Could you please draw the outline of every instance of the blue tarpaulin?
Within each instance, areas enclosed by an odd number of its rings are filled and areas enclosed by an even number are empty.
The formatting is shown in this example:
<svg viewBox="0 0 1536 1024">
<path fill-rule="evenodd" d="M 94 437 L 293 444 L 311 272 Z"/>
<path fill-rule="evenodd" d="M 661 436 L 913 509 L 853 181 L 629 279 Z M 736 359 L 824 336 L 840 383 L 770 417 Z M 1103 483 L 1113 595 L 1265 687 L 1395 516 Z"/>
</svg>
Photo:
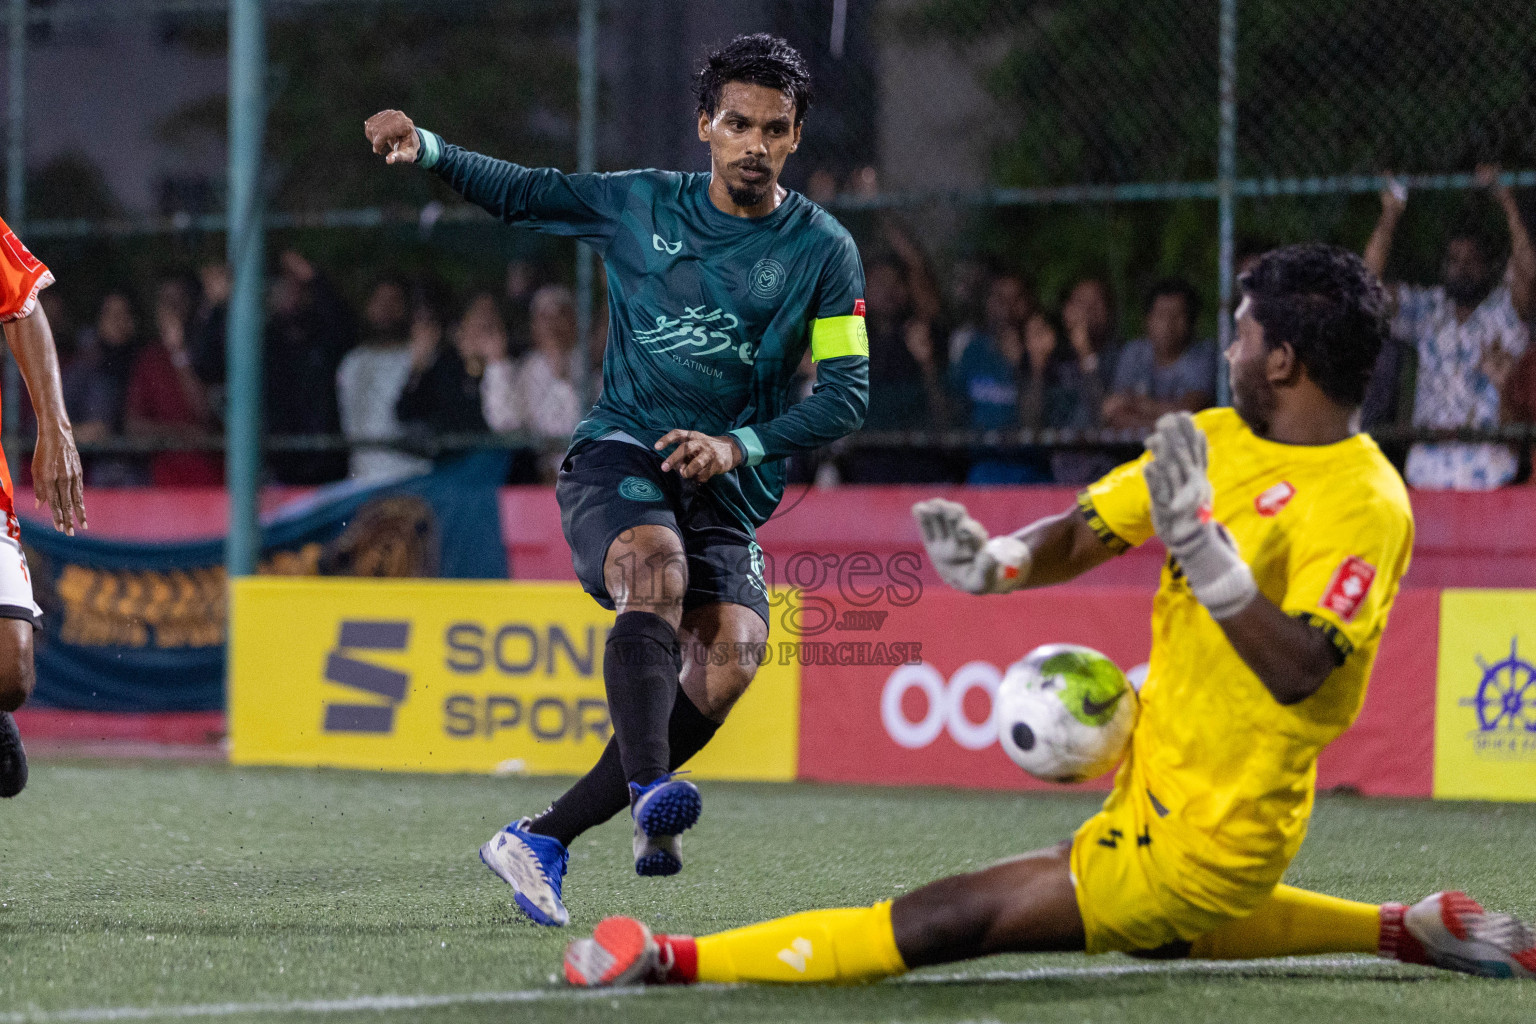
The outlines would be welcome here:
<svg viewBox="0 0 1536 1024">
<path fill-rule="evenodd" d="M 186 542 L 131 542 L 62 535 L 43 525 L 22 521 L 22 536 L 43 621 L 36 637 L 37 686 L 30 704 L 66 709 L 129 712 L 215 710 L 223 708 L 227 587 L 222 537 Z M 261 572 L 273 574 L 396 577 L 505 578 L 508 568 L 495 493 L 507 470 L 504 453 L 476 453 L 428 475 L 381 486 L 335 485 L 283 508 L 263 525 Z"/>
</svg>

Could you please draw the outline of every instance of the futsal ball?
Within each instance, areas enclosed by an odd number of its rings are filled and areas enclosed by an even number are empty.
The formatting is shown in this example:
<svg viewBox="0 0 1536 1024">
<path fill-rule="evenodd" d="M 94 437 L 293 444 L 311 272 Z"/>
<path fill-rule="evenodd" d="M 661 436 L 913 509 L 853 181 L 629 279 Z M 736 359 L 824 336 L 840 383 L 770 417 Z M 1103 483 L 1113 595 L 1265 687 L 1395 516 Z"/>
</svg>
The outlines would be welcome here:
<svg viewBox="0 0 1536 1024">
<path fill-rule="evenodd" d="M 1054 643 L 1037 648 L 1007 670 L 996 695 L 995 719 L 1002 747 L 1016 764 L 1034 777 L 1050 782 L 1075 783 L 1097 778 L 1112 769 L 1121 759 L 1133 730 L 1138 712 L 1138 695 L 1121 670 L 1105 655 L 1087 647 Z"/>
</svg>

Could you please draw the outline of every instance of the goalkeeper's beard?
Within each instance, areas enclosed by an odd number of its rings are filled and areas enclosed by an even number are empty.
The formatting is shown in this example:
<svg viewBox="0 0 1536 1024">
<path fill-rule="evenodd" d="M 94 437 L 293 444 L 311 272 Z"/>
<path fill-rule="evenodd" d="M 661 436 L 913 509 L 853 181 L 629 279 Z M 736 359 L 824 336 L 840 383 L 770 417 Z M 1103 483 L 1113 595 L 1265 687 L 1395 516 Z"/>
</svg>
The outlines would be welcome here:
<svg viewBox="0 0 1536 1024">
<path fill-rule="evenodd" d="M 1276 393 L 1265 377 L 1261 360 L 1245 364 L 1232 365 L 1232 388 L 1233 406 L 1254 434 L 1261 437 L 1268 436 L 1276 404 Z"/>
</svg>

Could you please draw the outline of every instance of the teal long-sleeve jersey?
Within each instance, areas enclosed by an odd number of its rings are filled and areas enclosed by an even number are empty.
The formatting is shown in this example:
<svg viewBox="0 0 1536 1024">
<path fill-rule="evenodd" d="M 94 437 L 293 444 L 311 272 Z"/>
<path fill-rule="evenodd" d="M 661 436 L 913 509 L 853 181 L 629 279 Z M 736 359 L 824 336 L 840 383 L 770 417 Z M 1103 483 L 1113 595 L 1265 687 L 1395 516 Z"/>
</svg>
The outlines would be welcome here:
<svg viewBox="0 0 1536 1024">
<path fill-rule="evenodd" d="M 571 175 L 549 168 L 530 168 L 463 150 L 420 128 L 420 161 L 461 194 L 505 222 L 585 241 L 602 255 L 608 279 L 609 333 L 602 369 L 602 396 L 574 433 L 572 447 L 620 430 L 649 446 L 673 428 L 735 437 L 748 458 L 735 470 L 708 481 L 717 499 L 749 528 L 765 523 L 784 495 L 785 455 L 822 446 L 859 428 L 868 404 L 868 345 L 863 316 L 864 276 L 856 245 L 846 230 L 818 205 L 792 190 L 772 213 L 749 220 L 724 213 L 708 198 L 709 175 L 648 170 Z M 806 400 L 790 405 L 790 385 L 808 347 L 817 363 L 817 384 Z"/>
</svg>

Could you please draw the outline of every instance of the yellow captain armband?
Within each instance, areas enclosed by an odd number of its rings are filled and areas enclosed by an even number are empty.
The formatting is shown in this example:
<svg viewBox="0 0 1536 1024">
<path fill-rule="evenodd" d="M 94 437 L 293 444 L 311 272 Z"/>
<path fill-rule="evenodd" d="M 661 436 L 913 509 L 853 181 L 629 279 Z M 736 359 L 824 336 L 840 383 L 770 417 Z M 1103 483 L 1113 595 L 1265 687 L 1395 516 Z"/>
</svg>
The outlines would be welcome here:
<svg viewBox="0 0 1536 1024">
<path fill-rule="evenodd" d="M 813 361 L 848 356 L 869 356 L 869 344 L 864 317 L 859 314 L 815 319 L 811 327 L 811 349 Z"/>
</svg>

